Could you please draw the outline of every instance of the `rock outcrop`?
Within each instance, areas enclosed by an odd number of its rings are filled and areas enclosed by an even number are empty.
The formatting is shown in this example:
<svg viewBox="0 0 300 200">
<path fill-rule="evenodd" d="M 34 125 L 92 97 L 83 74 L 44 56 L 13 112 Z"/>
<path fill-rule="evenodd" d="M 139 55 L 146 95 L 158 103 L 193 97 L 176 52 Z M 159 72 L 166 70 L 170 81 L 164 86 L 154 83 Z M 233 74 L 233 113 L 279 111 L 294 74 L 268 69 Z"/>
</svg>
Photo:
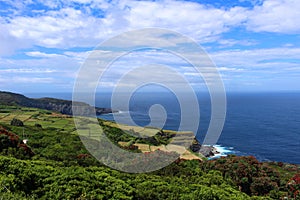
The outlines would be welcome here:
<svg viewBox="0 0 300 200">
<path fill-rule="evenodd" d="M 200 144 L 196 138 L 194 138 L 194 139 L 191 146 L 190 145 L 190 149 L 191 151 L 199 153 L 206 157 L 211 157 L 215 155 L 217 153 L 218 153 L 214 147 L 212 146 L 205 146 Z"/>
</svg>

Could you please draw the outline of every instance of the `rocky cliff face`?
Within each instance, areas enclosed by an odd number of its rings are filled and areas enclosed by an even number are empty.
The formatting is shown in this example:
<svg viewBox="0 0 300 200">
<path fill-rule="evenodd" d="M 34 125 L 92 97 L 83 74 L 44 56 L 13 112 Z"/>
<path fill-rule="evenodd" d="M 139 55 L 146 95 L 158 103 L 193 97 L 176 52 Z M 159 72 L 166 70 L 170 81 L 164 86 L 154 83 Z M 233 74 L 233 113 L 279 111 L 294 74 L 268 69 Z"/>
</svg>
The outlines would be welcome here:
<svg viewBox="0 0 300 200">
<path fill-rule="evenodd" d="M 194 152 L 201 153 L 203 156 L 208 157 L 214 156 L 217 152 L 218 153 L 214 147 L 212 146 L 204 146 L 200 144 L 196 138 L 194 138 L 194 139 L 191 146 L 190 145 L 190 150 Z"/>
<path fill-rule="evenodd" d="M 58 99 L 50 98 L 45 98 L 35 99 L 26 97 L 23 95 L 14 93 L 6 92 L 0 92 L 0 104 L 9 105 L 17 105 L 21 106 L 37 108 L 49 110 L 59 112 L 63 114 L 70 115 L 72 115 L 72 101 Z M 109 108 L 99 108 L 97 107 L 95 108 L 85 103 L 81 102 L 75 102 L 76 106 L 81 109 L 80 112 L 83 115 L 92 115 L 94 112 L 97 115 L 112 113 L 112 110 Z"/>
</svg>

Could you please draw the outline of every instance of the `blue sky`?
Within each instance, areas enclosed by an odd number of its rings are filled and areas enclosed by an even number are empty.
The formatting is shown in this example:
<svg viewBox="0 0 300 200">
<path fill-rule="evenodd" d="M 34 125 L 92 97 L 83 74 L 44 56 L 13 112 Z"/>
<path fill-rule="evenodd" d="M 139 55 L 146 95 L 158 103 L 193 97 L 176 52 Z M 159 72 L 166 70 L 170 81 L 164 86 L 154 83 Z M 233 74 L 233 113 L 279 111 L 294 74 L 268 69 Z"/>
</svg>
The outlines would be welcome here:
<svg viewBox="0 0 300 200">
<path fill-rule="evenodd" d="M 202 45 L 216 65 L 222 77 L 227 91 L 300 91 L 300 2 L 296 0 L 219 0 L 215 1 L 207 0 L 173 1 L 169 0 L 147 1 L 122 0 L 118 1 L 88 0 L 36 0 L 12 1 L 0 0 L 0 90 L 5 90 L 23 93 L 38 92 L 71 92 L 80 67 L 93 49 L 100 43 L 125 31 L 151 27 L 171 29 L 192 38 L 198 43 Z M 113 77 L 114 72 L 107 77 L 105 87 L 112 88 L 114 84 L 112 80 L 118 76 Z M 165 64 L 181 66 L 173 59 L 166 57 L 162 60 Z M 197 85 L 196 77 L 190 79 Z M 122 63 L 118 69 L 122 72 Z M 138 55 L 130 58 L 139 59 Z M 130 63 L 127 59 L 123 65 Z"/>
</svg>

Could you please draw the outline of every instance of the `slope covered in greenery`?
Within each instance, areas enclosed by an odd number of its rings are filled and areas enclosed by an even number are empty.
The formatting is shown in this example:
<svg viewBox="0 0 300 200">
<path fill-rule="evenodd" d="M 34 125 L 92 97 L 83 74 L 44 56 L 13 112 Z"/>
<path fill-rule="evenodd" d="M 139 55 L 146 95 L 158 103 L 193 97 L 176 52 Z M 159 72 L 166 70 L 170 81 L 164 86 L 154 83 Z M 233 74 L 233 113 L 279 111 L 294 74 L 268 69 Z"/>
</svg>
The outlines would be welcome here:
<svg viewBox="0 0 300 200">
<path fill-rule="evenodd" d="M 14 106 L 0 106 L 0 124 L 2 132 L 0 146 L 0 199 L 137 199 L 272 199 L 281 199 L 285 197 L 299 199 L 299 189 L 300 185 L 299 172 L 299 166 L 281 163 L 261 163 L 253 157 L 238 157 L 232 156 L 215 160 L 201 162 L 197 160 L 188 161 L 179 159 L 168 167 L 151 173 L 139 174 L 130 174 L 117 171 L 104 166 L 91 156 L 82 144 L 74 126 L 73 119 L 69 116 L 34 108 L 29 108 Z M 121 141 L 132 142 L 132 136 L 122 133 L 117 127 L 105 126 L 108 137 L 117 145 Z M 23 121 L 23 126 L 15 126 L 10 123 L 14 118 Z M 21 145 L 24 138 L 28 139 L 26 146 L 33 154 L 28 154 Z M 167 141 L 168 137 L 162 139 L 161 135 L 154 140 L 158 145 Z M 143 142 L 152 144 L 150 139 Z"/>
<path fill-rule="evenodd" d="M 23 106 L 27 107 L 45 109 L 54 111 L 70 115 L 72 114 L 72 101 L 65 100 L 52 98 L 38 98 L 40 99 L 29 98 L 23 95 L 9 92 L 1 91 L 0 92 L 0 104 L 2 105 L 15 106 Z M 76 105 L 83 106 L 85 107 L 85 115 L 89 115 L 94 112 L 98 115 L 106 113 L 110 113 L 113 111 L 109 108 L 95 108 L 91 107 L 85 103 L 81 102 L 76 102 Z"/>
</svg>

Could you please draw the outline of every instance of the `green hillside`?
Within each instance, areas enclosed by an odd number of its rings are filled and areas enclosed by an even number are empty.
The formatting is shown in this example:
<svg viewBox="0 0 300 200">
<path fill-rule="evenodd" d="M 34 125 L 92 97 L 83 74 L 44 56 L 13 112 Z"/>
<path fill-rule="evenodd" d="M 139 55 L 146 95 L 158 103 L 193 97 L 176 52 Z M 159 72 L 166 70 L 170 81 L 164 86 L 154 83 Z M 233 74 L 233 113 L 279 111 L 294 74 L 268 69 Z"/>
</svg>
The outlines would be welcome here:
<svg viewBox="0 0 300 200">
<path fill-rule="evenodd" d="M 179 159 L 167 167 L 151 173 L 137 174 L 125 173 L 111 169 L 103 165 L 90 155 L 83 145 L 76 131 L 72 117 L 51 111 L 27 107 L 0 105 L 0 199 L 139 199 L 221 199 L 282 199 L 286 197 L 290 199 L 299 199 L 300 175 L 299 166 L 281 163 L 261 163 L 253 157 L 240 157 L 232 156 L 211 161 L 189 160 Z M 124 133 L 113 124 L 100 120 L 101 125 L 105 124 L 105 130 L 108 137 L 117 145 L 121 142 L 130 142 L 134 137 L 128 134 Z M 168 137 L 160 133 L 151 140 L 141 140 L 137 142 L 152 145 L 155 139 L 155 145 L 161 145 L 168 142 Z M 20 119 L 24 126 L 11 124 L 12 119 Z M 28 139 L 26 146 L 22 143 L 24 139 Z M 120 147 L 133 151 L 137 151 L 120 145 Z"/>
<path fill-rule="evenodd" d="M 20 106 L 50 110 L 62 113 L 63 114 L 72 115 L 72 101 L 65 100 L 45 97 L 46 98 L 33 99 L 35 98 L 29 98 L 23 95 L 9 92 L 1 91 L 0 92 L 0 104 L 2 105 L 15 106 Z M 76 105 L 85 107 L 84 115 L 91 115 L 91 113 L 96 112 L 97 115 L 99 115 L 107 113 L 111 113 L 113 111 L 109 108 L 97 108 L 92 107 L 85 103 L 81 102 L 76 102 Z"/>
</svg>

